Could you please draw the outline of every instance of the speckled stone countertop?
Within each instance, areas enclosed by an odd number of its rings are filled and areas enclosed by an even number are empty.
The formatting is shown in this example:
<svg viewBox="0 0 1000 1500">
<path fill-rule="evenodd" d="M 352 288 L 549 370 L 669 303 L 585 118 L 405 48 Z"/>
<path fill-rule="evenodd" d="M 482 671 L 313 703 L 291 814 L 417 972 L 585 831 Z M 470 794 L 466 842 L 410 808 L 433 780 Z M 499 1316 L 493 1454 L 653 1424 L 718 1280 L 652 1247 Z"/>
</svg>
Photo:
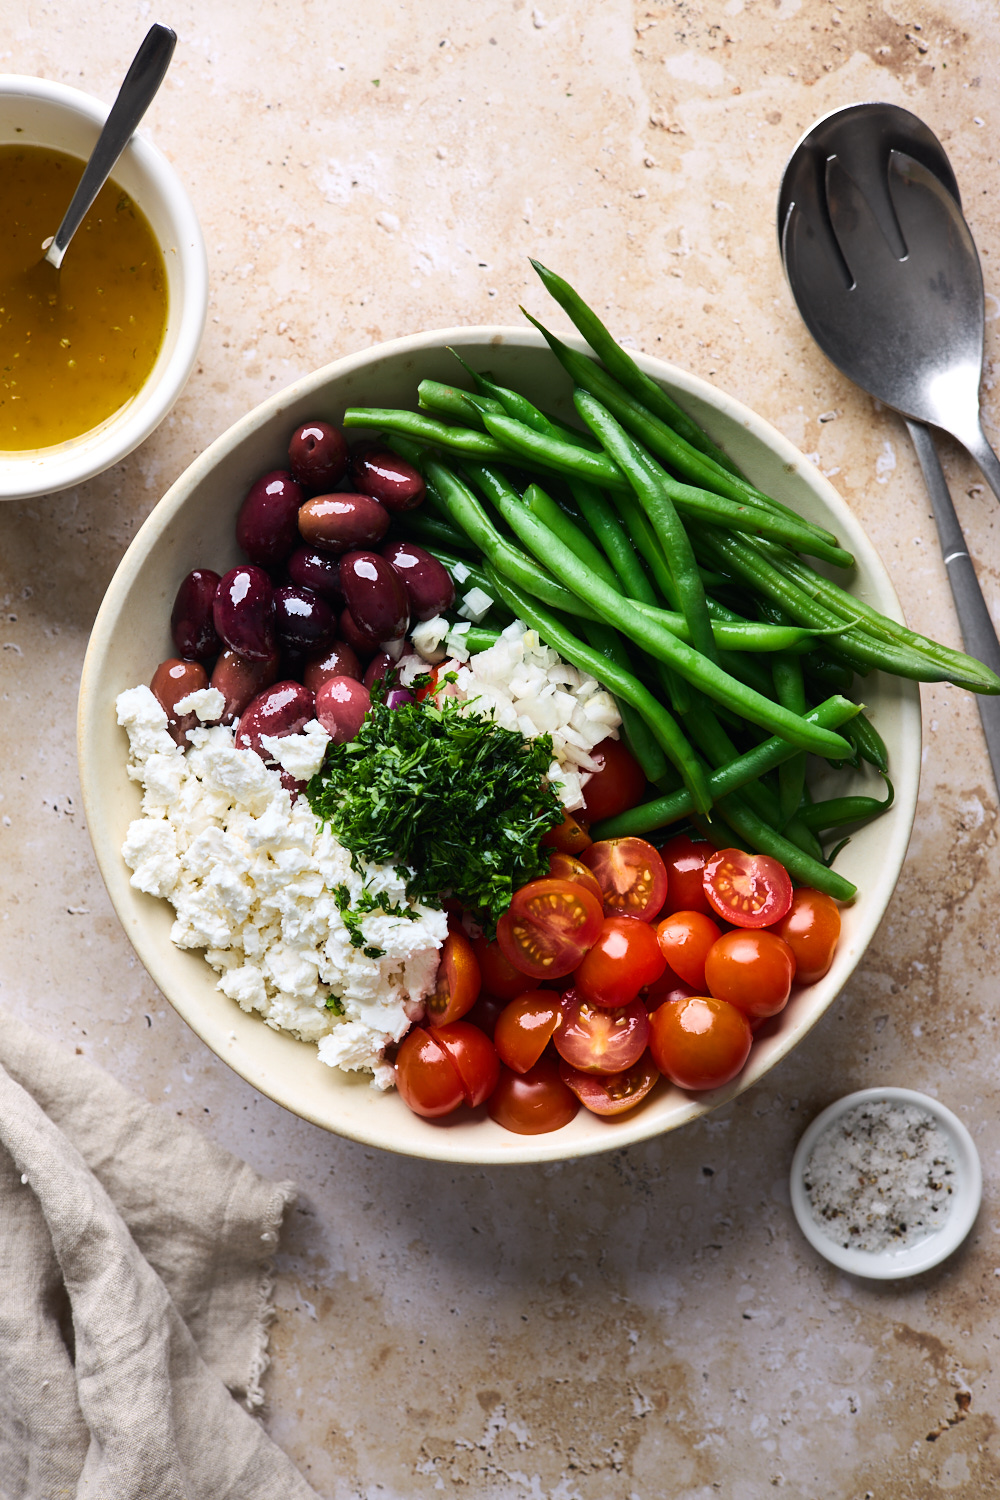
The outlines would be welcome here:
<svg viewBox="0 0 1000 1500">
<path fill-rule="evenodd" d="M 926 690 L 924 778 L 909 858 L 882 928 L 845 993 L 801 1047 L 754 1090 L 693 1128 L 573 1166 L 455 1170 L 375 1153 L 300 1123 L 247 1087 L 186 1030 L 139 966 L 103 891 L 80 810 L 74 743 L 75 694 L 89 629 L 106 585 L 135 530 L 189 461 L 243 412 L 299 374 L 384 338 L 459 322 L 518 322 L 518 304 L 545 305 L 525 257 L 538 252 L 588 294 L 620 336 L 714 380 L 769 418 L 829 474 L 879 546 L 913 625 L 959 642 L 921 477 L 902 424 L 838 377 L 802 328 L 778 264 L 773 215 L 781 169 L 798 136 L 821 112 L 865 97 L 891 100 L 921 113 L 947 146 L 983 260 L 988 302 L 984 423 L 998 440 L 993 384 L 1000 247 L 997 205 L 1000 19 L 990 0 L 705 0 L 480 0 L 425 0 L 419 5 L 309 0 L 177 1 L 159 12 L 180 35 L 174 64 L 144 127 L 176 165 L 201 217 L 209 250 L 212 301 L 200 362 L 172 416 L 127 462 L 74 492 L 0 507 L 0 1002 L 272 1174 L 296 1179 L 302 1194 L 282 1239 L 265 1422 L 323 1496 L 578 1500 L 755 1500 L 779 1490 L 803 1500 L 994 1496 L 999 1488 L 1000 1235 L 995 1200 L 1000 1139 L 997 805 L 973 702 L 955 690 Z M 841 1093 L 883 1081 L 925 1089 L 957 1111 L 978 1141 L 986 1182 L 983 1211 L 968 1244 L 945 1266 L 908 1284 L 870 1285 L 839 1275 L 809 1249 L 792 1222 L 786 1188 L 791 1151 L 808 1120 Z M 123 0 L 51 6 L 0 0 L 0 69 L 64 80 L 109 101 L 152 14 Z M 996 503 L 968 459 L 943 442 L 948 480 L 996 615 L 1000 558 Z"/>
</svg>

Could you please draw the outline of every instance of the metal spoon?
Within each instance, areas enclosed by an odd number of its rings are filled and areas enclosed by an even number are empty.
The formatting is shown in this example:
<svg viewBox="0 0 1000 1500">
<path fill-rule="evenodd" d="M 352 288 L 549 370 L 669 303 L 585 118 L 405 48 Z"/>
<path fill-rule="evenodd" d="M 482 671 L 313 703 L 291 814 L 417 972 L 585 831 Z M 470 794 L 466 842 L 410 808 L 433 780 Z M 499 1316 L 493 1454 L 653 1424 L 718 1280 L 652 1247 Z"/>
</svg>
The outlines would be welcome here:
<svg viewBox="0 0 1000 1500">
<path fill-rule="evenodd" d="M 167 27 L 155 23 L 148 32 L 134 58 L 85 168 L 80 181 L 56 234 L 43 244 L 46 261 L 58 270 L 71 240 L 113 169 L 163 81 L 176 44 L 176 33 Z"/>
<path fill-rule="evenodd" d="M 983 355 L 984 305 L 982 277 L 974 242 L 962 215 L 957 185 L 941 143 L 917 117 L 893 105 L 860 103 L 824 116 L 799 142 L 786 167 L 779 196 L 779 238 L 786 275 L 804 321 L 822 350 L 850 379 L 905 418 L 928 489 L 965 646 L 969 652 L 1000 673 L 1000 647 L 953 507 L 927 421 L 947 430 L 965 446 L 1000 499 L 1000 465 L 981 428 L 978 397 Z M 1000 698 L 977 698 L 995 781 L 1000 788 Z"/>
</svg>

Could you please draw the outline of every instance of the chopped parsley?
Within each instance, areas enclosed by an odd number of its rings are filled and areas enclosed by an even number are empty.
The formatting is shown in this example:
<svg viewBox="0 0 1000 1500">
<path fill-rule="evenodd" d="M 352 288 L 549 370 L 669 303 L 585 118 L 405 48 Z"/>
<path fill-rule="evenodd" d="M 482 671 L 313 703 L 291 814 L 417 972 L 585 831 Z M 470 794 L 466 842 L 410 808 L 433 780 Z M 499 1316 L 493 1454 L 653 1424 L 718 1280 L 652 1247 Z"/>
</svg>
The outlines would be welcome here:
<svg viewBox="0 0 1000 1500">
<path fill-rule="evenodd" d="M 341 1017 L 345 1016 L 346 1012 L 343 1002 L 340 998 L 331 993 L 328 996 L 325 1002 L 325 1008 L 336 1016 Z"/>
<path fill-rule="evenodd" d="M 468 909 L 479 914 L 490 932 L 520 885 L 548 873 L 547 855 L 538 848 L 542 834 L 562 821 L 564 812 L 556 792 L 545 780 L 553 753 L 550 735 L 528 739 L 448 697 L 437 702 L 431 697 L 390 710 L 377 694 L 355 741 L 328 747 L 323 766 L 308 784 L 307 797 L 315 814 L 351 853 L 353 868 L 361 870 L 361 861 L 396 866 L 406 880 L 407 898 L 440 908 L 444 892 L 451 892 Z"/>
</svg>

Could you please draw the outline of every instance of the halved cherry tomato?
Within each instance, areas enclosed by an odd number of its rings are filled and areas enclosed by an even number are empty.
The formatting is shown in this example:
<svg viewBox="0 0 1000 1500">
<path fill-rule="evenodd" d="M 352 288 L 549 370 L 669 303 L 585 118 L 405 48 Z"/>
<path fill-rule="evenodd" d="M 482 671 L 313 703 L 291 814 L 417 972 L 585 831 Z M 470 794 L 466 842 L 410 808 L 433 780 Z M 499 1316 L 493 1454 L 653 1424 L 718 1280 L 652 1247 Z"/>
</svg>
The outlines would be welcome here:
<svg viewBox="0 0 1000 1500">
<path fill-rule="evenodd" d="M 498 922 L 497 939 L 504 955 L 512 965 L 526 975 L 540 979 L 559 978 L 573 971 L 600 932 L 603 916 L 600 904 L 592 894 L 582 886 L 563 880 L 539 879 L 528 883 L 515 892 L 510 908 Z"/>
<path fill-rule="evenodd" d="M 781 920 L 792 906 L 792 885 L 788 873 L 779 861 L 764 855 L 751 855 L 733 847 L 716 852 L 704 868 L 703 885 L 708 901 L 717 914 L 734 925 L 745 928 L 767 927 Z"/>
<path fill-rule="evenodd" d="M 552 990 L 529 990 L 510 1002 L 498 1017 L 494 1037 L 494 1044 L 502 1062 L 518 1073 L 525 1073 L 537 1062 L 554 1033 L 563 1023 L 563 1012 L 557 995 Z"/>
<path fill-rule="evenodd" d="M 629 1068 L 612 1074 L 598 1075 L 577 1070 L 564 1061 L 560 1065 L 560 1076 L 590 1112 L 606 1116 L 618 1115 L 633 1108 L 644 1099 L 661 1076 L 647 1050 L 640 1059 Z"/>
<path fill-rule="evenodd" d="M 527 1073 L 519 1074 L 505 1067 L 501 1069 L 498 1083 L 487 1104 L 487 1111 L 494 1121 L 512 1132 L 529 1135 L 551 1132 L 569 1123 L 578 1111 L 579 1101 L 560 1076 L 556 1063 L 544 1055 Z"/>
<path fill-rule="evenodd" d="M 795 960 L 791 947 L 773 932 L 736 930 L 725 933 L 711 948 L 705 962 L 706 984 L 712 995 L 726 1000 L 750 1016 L 760 1018 L 777 1014 L 787 1002 L 795 974 Z"/>
<path fill-rule="evenodd" d="M 667 892 L 667 874 L 658 852 L 651 844 L 637 836 L 597 841 L 582 853 L 581 860 L 593 874 L 601 890 L 606 915 L 625 915 L 645 921 L 652 921 L 662 908 Z"/>
<path fill-rule="evenodd" d="M 563 822 L 554 828 L 547 830 L 540 840 L 540 846 L 554 848 L 573 855 L 577 855 L 592 843 L 590 835 L 577 819 L 567 812 L 564 816 Z"/>
<path fill-rule="evenodd" d="M 472 1108 L 484 1102 L 492 1093 L 496 1085 L 500 1066 L 499 1059 L 492 1042 L 478 1027 L 465 1021 L 459 1021 L 435 1028 L 431 1034 L 447 1054 L 454 1066 L 460 1080 L 465 1101 Z"/>
<path fill-rule="evenodd" d="M 421 1027 L 414 1027 L 404 1038 L 397 1053 L 395 1065 L 397 1087 L 402 1098 L 412 1111 L 428 1119 L 452 1113 L 465 1099 L 464 1086 L 454 1061 L 435 1035 Z"/>
<path fill-rule="evenodd" d="M 506 1003 L 503 999 L 487 993 L 484 989 L 480 994 L 474 1005 L 464 1018 L 467 1022 L 476 1026 L 488 1037 L 492 1040 L 494 1036 L 496 1023 Z M 523 976 L 519 976 L 523 981 Z"/>
<path fill-rule="evenodd" d="M 583 999 L 573 990 L 567 990 L 562 997 L 563 1016 L 561 1026 L 554 1030 L 553 1043 L 560 1056 L 575 1069 L 591 1073 L 615 1073 L 631 1068 L 645 1050 L 648 1041 L 649 1023 L 644 1005 L 637 999 L 624 1006 L 612 1008 L 596 1006 Z"/>
<path fill-rule="evenodd" d="M 710 916 L 714 914 L 703 889 L 703 875 L 705 864 L 718 852 L 711 843 L 693 840 L 688 834 L 678 834 L 666 842 L 659 851 L 667 873 L 668 883 L 667 899 L 661 915 L 667 915 L 680 910 L 694 910 Z"/>
<path fill-rule="evenodd" d="M 646 777 L 635 758 L 620 739 L 605 738 L 590 752 L 593 760 L 601 762 L 600 769 L 591 774 L 582 789 L 585 801 L 584 814 L 588 822 L 615 816 L 639 804 L 643 799 L 646 787 Z"/>
<path fill-rule="evenodd" d="M 480 970 L 471 941 L 462 930 L 449 930 L 442 949 L 435 989 L 425 1001 L 427 1018 L 431 1026 L 438 1027 L 458 1020 L 470 1010 L 479 994 L 481 986 Z"/>
<path fill-rule="evenodd" d="M 582 885 L 587 889 L 603 904 L 603 894 L 595 876 L 579 858 L 560 850 L 553 850 L 549 857 L 549 872 L 551 878 L 565 880 Z"/>
<path fill-rule="evenodd" d="M 703 992 L 705 987 L 705 959 L 708 952 L 721 935 L 720 927 L 709 917 L 697 911 L 679 911 L 665 918 L 657 924 L 655 929 L 661 950 L 668 964 L 685 984 L 689 985 L 697 992 Z"/>
<path fill-rule="evenodd" d="M 574 986 L 581 997 L 595 1005 L 611 1007 L 626 1005 L 636 997 L 642 988 L 658 979 L 667 965 L 650 924 L 628 916 L 606 917 L 598 935 L 574 973 Z"/>
<path fill-rule="evenodd" d="M 505 1001 L 513 1000 L 531 986 L 525 975 L 510 964 L 496 940 L 488 942 L 484 933 L 473 942 L 474 952 L 479 966 L 483 990 Z"/>
<path fill-rule="evenodd" d="M 659 1070 L 680 1088 L 691 1090 L 716 1088 L 728 1082 L 740 1072 L 750 1051 L 752 1036 L 750 1026 L 743 1012 L 724 1000 L 712 997 L 695 996 L 663 1004 L 650 1017 L 650 1051 Z"/>
<path fill-rule="evenodd" d="M 791 908 L 775 930 L 780 938 L 789 945 L 795 958 L 796 982 L 804 984 L 814 983 L 825 975 L 830 968 L 841 931 L 841 915 L 836 903 L 827 895 L 809 888 L 801 888 L 794 892 Z"/>
</svg>

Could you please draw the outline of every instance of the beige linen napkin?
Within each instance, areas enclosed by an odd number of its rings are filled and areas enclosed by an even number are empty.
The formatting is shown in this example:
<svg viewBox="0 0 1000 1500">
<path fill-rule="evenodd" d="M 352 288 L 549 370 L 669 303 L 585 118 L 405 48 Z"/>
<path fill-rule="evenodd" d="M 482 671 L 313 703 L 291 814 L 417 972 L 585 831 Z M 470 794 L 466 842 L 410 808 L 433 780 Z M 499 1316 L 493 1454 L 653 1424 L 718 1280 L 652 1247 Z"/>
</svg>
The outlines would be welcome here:
<svg viewBox="0 0 1000 1500">
<path fill-rule="evenodd" d="M 260 1404 L 270 1310 L 270 1265 L 285 1208 L 295 1197 L 292 1183 L 270 1183 L 182 1121 L 135 1098 L 99 1069 L 56 1048 L 9 1015 L 0 1015 L 0 1500 L 319 1500 L 247 1409 Z"/>
</svg>

